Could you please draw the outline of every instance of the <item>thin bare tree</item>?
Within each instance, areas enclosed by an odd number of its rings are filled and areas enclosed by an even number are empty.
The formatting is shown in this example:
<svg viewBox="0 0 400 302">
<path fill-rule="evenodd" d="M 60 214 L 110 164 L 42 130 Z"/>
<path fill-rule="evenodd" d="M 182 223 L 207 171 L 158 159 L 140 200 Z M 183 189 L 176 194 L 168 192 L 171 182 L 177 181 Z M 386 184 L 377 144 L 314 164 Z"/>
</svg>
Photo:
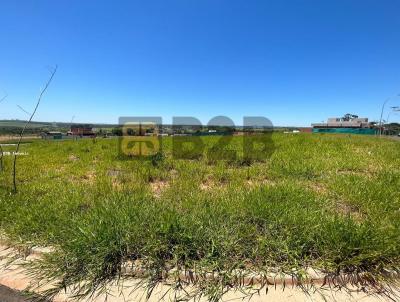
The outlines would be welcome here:
<svg viewBox="0 0 400 302">
<path fill-rule="evenodd" d="M 0 145 L 0 172 L 4 171 L 3 170 L 3 165 L 4 165 L 3 161 L 3 157 L 4 155 L 3 150 L 1 144 Z"/>
<path fill-rule="evenodd" d="M 29 116 L 32 114 L 30 113 L 21 106 L 17 104 L 17 107 L 22 111 Z"/>
<path fill-rule="evenodd" d="M 56 65 L 54 69 L 51 72 L 51 74 L 43 89 L 42 89 L 40 93 L 35 107 L 29 119 L 25 124 L 20 134 L 19 138 L 14 155 L 13 170 L 13 190 L 15 194 L 17 192 L 16 179 L 16 167 L 17 157 L 22 139 L 25 131 L 27 127 L 32 120 L 38 108 L 41 101 L 42 97 L 46 91 L 50 84 L 57 70 L 58 66 Z"/>
<path fill-rule="evenodd" d="M 0 100 L 0 104 L 2 102 L 7 98 L 8 94 L 6 93 Z"/>
<path fill-rule="evenodd" d="M 0 172 L 4 171 L 3 170 L 4 165 L 3 160 L 4 153 L 2 147 L 0 143 Z M 4 101 L 7 97 L 8 95 L 6 92 L 5 95 L 0 99 L 0 103 Z"/>
</svg>

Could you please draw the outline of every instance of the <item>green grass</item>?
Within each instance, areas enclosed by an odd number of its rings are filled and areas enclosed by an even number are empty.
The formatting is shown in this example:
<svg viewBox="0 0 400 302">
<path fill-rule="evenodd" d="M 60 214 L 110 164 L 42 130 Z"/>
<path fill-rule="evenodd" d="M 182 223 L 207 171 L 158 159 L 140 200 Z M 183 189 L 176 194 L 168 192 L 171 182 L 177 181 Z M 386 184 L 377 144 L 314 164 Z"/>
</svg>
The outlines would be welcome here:
<svg viewBox="0 0 400 302">
<path fill-rule="evenodd" d="M 241 160 L 227 162 L 210 160 L 206 155 L 196 160 L 178 160 L 171 157 L 171 138 L 164 139 L 163 155 L 156 161 L 141 161 L 124 158 L 118 155 L 118 140 L 106 139 L 71 141 L 38 141 L 22 146 L 20 151 L 30 153 L 18 159 L 18 194 L 12 194 L 11 156 L 5 157 L 5 171 L 0 173 L 0 227 L 8 241 L 14 244 L 30 246 L 37 245 L 52 247 L 56 250 L 31 267 L 37 278 L 60 281 L 50 295 L 68 286 L 80 283 L 75 289 L 77 294 L 88 294 L 103 287 L 122 274 L 121 267 L 128 262 L 136 263 L 144 272 L 144 277 L 149 288 L 168 277 L 170 281 L 179 284 L 179 277 L 172 268 L 194 271 L 200 275 L 210 272 L 218 272 L 214 279 L 204 278 L 195 285 L 195 293 L 208 295 L 212 299 L 218 299 L 226 288 L 232 287 L 238 271 L 264 273 L 274 271 L 289 273 L 301 278 L 309 266 L 329 274 L 369 274 L 372 283 L 388 280 L 387 270 L 400 272 L 400 142 L 362 136 L 338 136 L 301 134 L 295 135 L 273 134 L 275 151 L 269 159 L 246 166 Z M 241 150 L 241 137 L 235 137 L 232 144 L 237 150 Z M 208 136 L 205 140 L 209 146 L 217 139 Z"/>
<path fill-rule="evenodd" d="M 0 128 L 5 127 L 14 127 L 23 128 L 26 122 L 27 121 L 13 120 L 0 120 Z M 32 127 L 36 128 L 37 127 L 44 127 L 49 126 L 52 124 L 50 123 L 44 123 L 36 122 L 32 122 Z"/>
</svg>

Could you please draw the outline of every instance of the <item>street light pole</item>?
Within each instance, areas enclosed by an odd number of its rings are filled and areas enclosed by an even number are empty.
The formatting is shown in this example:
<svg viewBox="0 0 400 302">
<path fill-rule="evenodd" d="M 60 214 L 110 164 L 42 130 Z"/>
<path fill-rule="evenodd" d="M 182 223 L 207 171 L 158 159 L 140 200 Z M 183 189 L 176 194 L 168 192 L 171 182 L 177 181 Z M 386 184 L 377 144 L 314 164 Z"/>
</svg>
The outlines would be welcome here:
<svg viewBox="0 0 400 302">
<path fill-rule="evenodd" d="M 387 103 L 392 97 L 388 97 L 390 98 L 387 98 L 384 102 L 382 106 L 379 125 L 380 126 L 380 130 L 379 133 L 381 137 L 382 133 L 382 119 L 385 106 Z M 395 95 L 398 96 L 400 96 L 400 94 Z"/>
<path fill-rule="evenodd" d="M 379 127 L 380 127 L 379 130 L 379 134 L 381 137 L 382 133 L 382 120 L 384 109 L 384 108 L 386 104 L 390 99 L 390 98 L 391 97 L 387 98 L 384 102 L 382 106 L 380 118 Z"/>
</svg>

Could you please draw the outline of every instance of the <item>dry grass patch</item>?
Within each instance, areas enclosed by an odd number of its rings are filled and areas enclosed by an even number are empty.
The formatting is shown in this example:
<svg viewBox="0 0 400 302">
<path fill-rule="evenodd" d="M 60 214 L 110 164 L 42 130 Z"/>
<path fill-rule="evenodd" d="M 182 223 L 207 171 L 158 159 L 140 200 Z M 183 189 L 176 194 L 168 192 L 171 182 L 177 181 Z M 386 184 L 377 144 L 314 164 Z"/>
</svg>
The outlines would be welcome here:
<svg viewBox="0 0 400 302">
<path fill-rule="evenodd" d="M 80 159 L 79 156 L 77 156 L 73 154 L 72 154 L 68 157 L 69 161 L 74 161 L 72 162 L 77 161 Z"/>
<path fill-rule="evenodd" d="M 355 220 L 356 221 L 360 222 L 364 220 L 365 219 L 365 215 L 359 207 L 355 205 L 349 204 L 349 203 L 345 201 L 340 200 L 335 202 L 335 212 L 339 214 L 344 217 L 349 216 Z"/>
<path fill-rule="evenodd" d="M 81 180 L 83 180 L 83 182 L 93 184 L 95 182 L 96 178 L 96 172 L 94 171 L 88 171 L 88 172 L 81 176 Z"/>
<path fill-rule="evenodd" d="M 265 185 L 268 186 L 275 186 L 276 184 L 276 182 L 270 179 L 266 178 L 262 179 L 250 179 L 245 181 L 246 186 L 253 187 L 251 188 L 263 186 Z"/>
<path fill-rule="evenodd" d="M 163 180 L 154 180 L 150 182 L 150 187 L 154 197 L 159 198 L 160 198 L 163 192 L 164 191 L 169 187 L 169 183 L 167 181 Z"/>
<path fill-rule="evenodd" d="M 305 185 L 310 189 L 316 193 L 326 195 L 330 192 L 329 191 L 323 183 L 319 182 L 307 182 Z"/>
<path fill-rule="evenodd" d="M 199 186 L 200 190 L 209 192 L 213 190 L 219 190 L 224 189 L 228 186 L 229 182 L 226 178 L 223 178 L 218 181 L 219 180 L 214 179 L 214 177 L 210 176 L 208 176 L 201 182 Z"/>
<path fill-rule="evenodd" d="M 353 175 L 371 178 L 375 177 L 375 175 L 377 172 L 378 171 L 367 169 L 369 170 L 361 169 L 339 169 L 335 171 L 337 175 Z"/>
</svg>

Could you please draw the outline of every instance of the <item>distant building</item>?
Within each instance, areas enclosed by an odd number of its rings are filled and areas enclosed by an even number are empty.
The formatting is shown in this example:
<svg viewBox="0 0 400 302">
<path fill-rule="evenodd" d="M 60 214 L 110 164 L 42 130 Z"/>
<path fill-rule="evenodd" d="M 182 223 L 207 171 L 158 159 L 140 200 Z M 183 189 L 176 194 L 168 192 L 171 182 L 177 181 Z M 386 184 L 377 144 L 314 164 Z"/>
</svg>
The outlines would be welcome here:
<svg viewBox="0 0 400 302">
<path fill-rule="evenodd" d="M 70 130 L 68 133 L 68 135 L 79 136 L 95 136 L 95 131 L 94 133 L 93 128 L 88 125 L 72 125 Z"/>
<path fill-rule="evenodd" d="M 342 117 L 328 118 L 327 122 L 317 123 L 312 124 L 312 132 L 317 133 L 343 133 L 366 134 L 376 134 L 376 129 L 372 125 L 372 124 L 368 122 L 368 118 L 360 118 L 356 115 L 351 114 L 347 114 Z"/>
<path fill-rule="evenodd" d="M 303 133 L 311 133 L 313 129 L 310 127 L 302 127 L 297 129 L 299 130 L 299 131 Z"/>
<path fill-rule="evenodd" d="M 41 135 L 43 139 L 49 140 L 50 139 L 61 139 L 63 138 L 63 134 L 61 132 L 55 131 L 49 131 L 47 132 L 46 132 Z"/>
</svg>

